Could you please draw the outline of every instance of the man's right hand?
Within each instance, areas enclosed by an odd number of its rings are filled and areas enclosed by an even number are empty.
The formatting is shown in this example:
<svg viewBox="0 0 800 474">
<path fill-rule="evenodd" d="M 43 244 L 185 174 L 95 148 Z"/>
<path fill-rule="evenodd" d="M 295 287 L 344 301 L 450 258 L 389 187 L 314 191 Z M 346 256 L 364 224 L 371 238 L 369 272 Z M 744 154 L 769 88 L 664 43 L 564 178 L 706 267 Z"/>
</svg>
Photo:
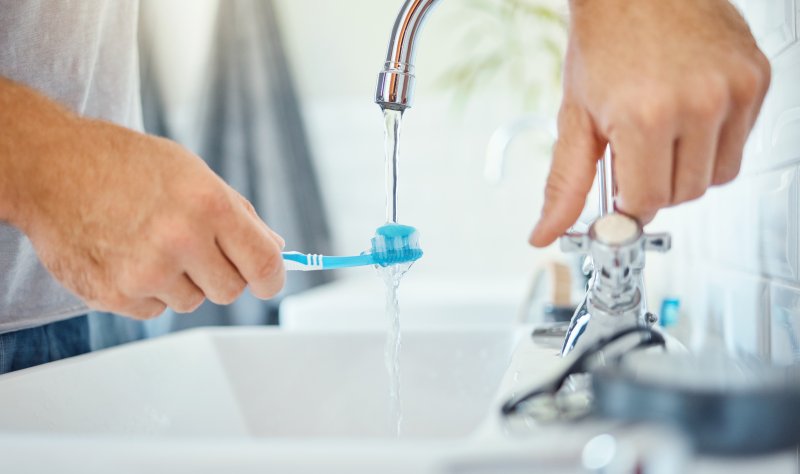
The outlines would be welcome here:
<svg viewBox="0 0 800 474">
<path fill-rule="evenodd" d="M 255 297 L 270 298 L 282 288 L 285 276 L 281 253 L 284 241 L 257 216 L 251 204 L 214 174 L 202 160 L 174 142 L 138 133 L 109 123 L 77 117 L 31 90 L 0 78 L 0 181 L 0 217 L 23 231 L 31 240 L 43 264 L 66 287 L 94 308 L 140 318 L 155 317 L 168 307 L 180 313 L 195 310 L 206 298 L 218 304 L 230 304 L 248 284 Z"/>
<path fill-rule="evenodd" d="M 659 210 L 701 197 L 709 187 L 728 183 L 736 177 L 740 169 L 745 142 L 757 118 L 771 81 L 770 63 L 757 44 L 743 17 L 729 0 L 570 0 L 570 30 L 564 74 L 564 96 L 559 115 L 559 133 L 546 189 L 541 219 L 532 233 L 531 243 L 540 247 L 548 245 L 576 222 L 593 182 L 597 162 L 608 144 L 613 150 L 618 209 L 647 224 Z"/>
</svg>

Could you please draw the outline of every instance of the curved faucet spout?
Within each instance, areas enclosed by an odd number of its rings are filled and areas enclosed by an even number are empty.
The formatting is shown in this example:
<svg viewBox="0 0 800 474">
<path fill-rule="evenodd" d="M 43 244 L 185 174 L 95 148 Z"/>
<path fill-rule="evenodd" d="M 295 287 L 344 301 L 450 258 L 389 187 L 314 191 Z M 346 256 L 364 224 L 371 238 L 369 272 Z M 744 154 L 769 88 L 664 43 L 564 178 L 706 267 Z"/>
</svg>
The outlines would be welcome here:
<svg viewBox="0 0 800 474">
<path fill-rule="evenodd" d="M 439 4 L 441 0 L 406 0 L 397 16 L 389 42 L 386 60 L 383 70 L 379 74 L 375 98 L 375 102 L 385 109 L 404 110 L 412 106 L 414 87 L 414 63 L 416 52 L 417 37 L 430 12 Z"/>
</svg>

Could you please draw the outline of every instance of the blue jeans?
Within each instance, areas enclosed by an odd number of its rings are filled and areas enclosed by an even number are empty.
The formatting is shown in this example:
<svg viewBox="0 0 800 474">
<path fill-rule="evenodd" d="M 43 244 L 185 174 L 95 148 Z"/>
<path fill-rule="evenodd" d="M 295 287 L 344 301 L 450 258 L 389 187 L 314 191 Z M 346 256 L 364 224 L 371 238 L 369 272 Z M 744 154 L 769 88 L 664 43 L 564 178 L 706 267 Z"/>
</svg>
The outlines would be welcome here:
<svg viewBox="0 0 800 474">
<path fill-rule="evenodd" d="M 6 333 L 0 335 L 0 374 L 22 369 L 89 352 L 90 348 L 89 326 L 87 316 L 81 316 L 37 327 Z"/>
</svg>

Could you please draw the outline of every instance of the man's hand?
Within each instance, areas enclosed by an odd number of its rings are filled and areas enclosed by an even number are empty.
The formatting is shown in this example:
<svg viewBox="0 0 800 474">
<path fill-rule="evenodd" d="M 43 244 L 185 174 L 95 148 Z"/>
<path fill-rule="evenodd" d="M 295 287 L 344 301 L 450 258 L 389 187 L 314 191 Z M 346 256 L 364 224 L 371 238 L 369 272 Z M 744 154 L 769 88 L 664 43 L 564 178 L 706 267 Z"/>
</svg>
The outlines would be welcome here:
<svg viewBox="0 0 800 474">
<path fill-rule="evenodd" d="M 738 175 L 745 141 L 756 119 L 770 82 L 770 63 L 759 50 L 743 18 L 727 0 L 572 0 L 570 37 L 565 69 L 564 96 L 558 120 L 559 136 L 546 189 L 542 216 L 531 236 L 532 245 L 547 246 L 578 219 L 593 181 L 596 163 L 608 142 L 612 146 L 620 210 L 649 223 L 659 209 L 701 197 L 709 186 L 727 183 Z"/>
<path fill-rule="evenodd" d="M 30 239 L 44 265 L 64 285 L 92 307 L 140 318 L 157 316 L 168 306 L 178 312 L 194 311 L 206 298 L 218 304 L 232 303 L 248 284 L 253 294 L 264 299 L 274 295 L 283 287 L 284 273 L 281 251 L 284 241 L 259 219 L 250 203 L 223 182 L 204 162 L 174 142 L 142 134 L 104 122 L 77 117 L 28 89 L 0 78 L 0 189 L 4 201 L 2 217 L 23 231 Z"/>
</svg>

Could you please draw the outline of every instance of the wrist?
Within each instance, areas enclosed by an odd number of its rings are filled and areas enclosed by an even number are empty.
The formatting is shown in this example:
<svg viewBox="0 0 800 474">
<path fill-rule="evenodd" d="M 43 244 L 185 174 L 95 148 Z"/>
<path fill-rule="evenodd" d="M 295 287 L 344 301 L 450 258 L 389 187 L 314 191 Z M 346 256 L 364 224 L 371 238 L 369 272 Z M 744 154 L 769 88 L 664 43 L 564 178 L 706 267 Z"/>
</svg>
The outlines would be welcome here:
<svg viewBox="0 0 800 474">
<path fill-rule="evenodd" d="M 50 166 L 63 159 L 68 159 L 68 143 L 75 138 L 76 125 L 81 119 L 58 104 L 29 88 L 0 77 L 0 219 L 20 229 L 24 232 L 37 213 L 36 196 L 48 188 L 47 182 L 55 178 L 60 180 L 69 179 L 64 176 L 57 176 L 59 171 Z"/>
</svg>

